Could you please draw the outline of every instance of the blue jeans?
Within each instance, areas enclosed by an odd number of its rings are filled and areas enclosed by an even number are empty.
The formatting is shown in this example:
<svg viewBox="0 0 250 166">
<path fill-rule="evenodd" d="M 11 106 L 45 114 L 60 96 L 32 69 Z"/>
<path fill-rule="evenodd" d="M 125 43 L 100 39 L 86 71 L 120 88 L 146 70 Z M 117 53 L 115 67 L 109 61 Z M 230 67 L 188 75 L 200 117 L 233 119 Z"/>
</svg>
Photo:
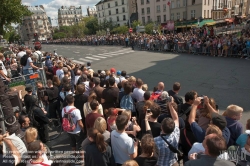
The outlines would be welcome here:
<svg viewBox="0 0 250 166">
<path fill-rule="evenodd" d="M 33 94 L 37 93 L 36 92 L 36 88 L 37 90 L 36 86 L 35 81 L 34 79 L 30 79 L 30 76 L 34 73 L 33 70 L 34 69 L 24 69 L 23 72 L 23 74 L 25 78 L 26 86 L 29 85 L 31 85 L 33 88 Z"/>
</svg>

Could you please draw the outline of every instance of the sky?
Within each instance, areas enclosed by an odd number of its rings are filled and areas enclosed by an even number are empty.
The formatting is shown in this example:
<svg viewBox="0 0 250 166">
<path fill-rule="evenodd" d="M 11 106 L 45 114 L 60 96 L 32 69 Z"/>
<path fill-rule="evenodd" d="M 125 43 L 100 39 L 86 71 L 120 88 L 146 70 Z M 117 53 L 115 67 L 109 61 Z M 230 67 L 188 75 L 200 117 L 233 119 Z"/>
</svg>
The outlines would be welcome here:
<svg viewBox="0 0 250 166">
<path fill-rule="evenodd" d="M 74 6 L 78 7 L 81 6 L 83 11 L 83 16 L 87 15 L 87 7 L 93 8 L 100 0 L 22 0 L 23 5 L 31 6 L 42 5 L 44 6 L 46 12 L 48 17 L 51 17 L 52 21 L 52 26 L 57 26 L 55 19 L 57 19 L 58 15 L 58 10 L 61 6 L 65 6 L 69 7 L 70 6 Z"/>
</svg>

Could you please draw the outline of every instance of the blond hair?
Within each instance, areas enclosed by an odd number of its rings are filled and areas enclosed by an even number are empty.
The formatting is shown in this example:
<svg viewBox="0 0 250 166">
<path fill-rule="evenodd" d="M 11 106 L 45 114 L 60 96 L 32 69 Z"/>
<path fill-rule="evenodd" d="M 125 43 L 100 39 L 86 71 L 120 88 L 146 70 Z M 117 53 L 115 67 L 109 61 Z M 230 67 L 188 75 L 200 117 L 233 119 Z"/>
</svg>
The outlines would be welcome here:
<svg viewBox="0 0 250 166">
<path fill-rule="evenodd" d="M 136 82 L 136 78 L 134 76 L 130 76 L 128 79 L 129 82 Z"/>
<path fill-rule="evenodd" d="M 147 84 L 143 84 L 142 86 L 142 90 L 145 91 L 149 90 L 148 89 L 148 85 Z"/>
<path fill-rule="evenodd" d="M 126 115 L 129 119 L 130 118 L 132 114 L 130 110 L 126 110 L 122 112 L 122 115 Z"/>
<path fill-rule="evenodd" d="M 38 135 L 38 132 L 36 128 L 30 127 L 27 129 L 26 129 L 25 133 L 24 138 L 27 144 L 32 142 L 36 140 Z"/>
<path fill-rule="evenodd" d="M 134 160 L 129 160 L 125 162 L 121 165 L 124 166 L 139 166 L 137 162 Z"/>
<path fill-rule="evenodd" d="M 216 134 L 220 136 L 222 136 L 222 131 L 218 128 L 220 127 L 215 126 L 217 125 L 209 124 L 207 129 L 206 130 L 206 135 L 212 134 Z"/>
<path fill-rule="evenodd" d="M 97 129 L 102 135 L 106 130 L 107 128 L 107 124 L 105 119 L 101 117 L 99 117 L 95 120 L 93 128 Z"/>
<path fill-rule="evenodd" d="M 235 105 L 229 105 L 226 110 L 223 114 L 223 115 L 227 117 L 231 117 L 236 116 L 243 112 L 243 108 L 239 106 Z"/>
</svg>

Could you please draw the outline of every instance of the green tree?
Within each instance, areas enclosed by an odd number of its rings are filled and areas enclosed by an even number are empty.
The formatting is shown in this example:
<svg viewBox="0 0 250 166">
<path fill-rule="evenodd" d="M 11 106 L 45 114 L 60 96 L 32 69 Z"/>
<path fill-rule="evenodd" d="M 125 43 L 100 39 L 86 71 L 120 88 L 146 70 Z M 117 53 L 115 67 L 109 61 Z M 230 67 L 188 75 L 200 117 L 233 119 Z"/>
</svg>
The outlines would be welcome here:
<svg viewBox="0 0 250 166">
<path fill-rule="evenodd" d="M 142 25 L 140 21 L 136 20 L 132 22 L 132 27 L 135 32 L 136 30 L 136 28 L 139 24 L 139 26 Z"/>
<path fill-rule="evenodd" d="M 124 25 L 124 26 L 117 27 L 112 30 L 113 33 L 122 34 L 124 34 L 128 32 L 128 27 Z"/>
<path fill-rule="evenodd" d="M 66 34 L 63 32 L 57 32 L 53 34 L 53 38 L 54 40 L 64 38 L 66 37 Z"/>
<path fill-rule="evenodd" d="M 28 10 L 28 9 L 26 6 L 22 5 L 22 1 L 20 0 L 0 0 L 0 35 L 4 33 L 4 26 L 9 25 L 12 23 L 21 23 L 24 16 L 29 16 L 33 14 Z"/>
<path fill-rule="evenodd" d="M 145 25 L 145 33 L 150 34 L 152 34 L 154 27 L 154 23 L 149 23 Z"/>
<path fill-rule="evenodd" d="M 95 17 L 87 17 L 83 19 L 83 21 L 85 25 L 85 26 L 88 30 L 88 33 L 91 34 L 95 34 L 98 29 L 99 31 L 98 26 L 98 19 Z"/>
<path fill-rule="evenodd" d="M 3 38 L 12 43 L 12 42 L 17 41 L 20 39 L 20 36 L 16 33 L 15 28 L 10 25 L 6 25 L 8 26 L 4 26 L 4 29 Z"/>
</svg>

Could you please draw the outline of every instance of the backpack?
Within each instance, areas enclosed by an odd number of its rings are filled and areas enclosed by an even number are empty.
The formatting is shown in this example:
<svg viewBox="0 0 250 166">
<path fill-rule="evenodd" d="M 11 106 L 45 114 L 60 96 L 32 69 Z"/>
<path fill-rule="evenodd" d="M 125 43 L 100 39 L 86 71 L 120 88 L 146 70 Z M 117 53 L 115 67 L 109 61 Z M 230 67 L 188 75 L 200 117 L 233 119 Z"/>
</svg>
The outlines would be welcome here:
<svg viewBox="0 0 250 166">
<path fill-rule="evenodd" d="M 74 124 L 73 119 L 71 115 L 71 112 L 76 109 L 75 107 L 71 109 L 67 112 L 66 111 L 66 107 L 64 107 L 64 115 L 62 121 L 62 126 L 63 130 L 67 132 L 71 132 L 75 130 L 76 126 L 76 124 Z"/>
<path fill-rule="evenodd" d="M 22 66 L 26 66 L 28 57 L 29 57 L 26 53 L 25 55 L 21 57 L 20 62 L 20 63 Z"/>
<path fill-rule="evenodd" d="M 155 93 L 154 91 L 151 95 L 149 100 L 156 101 L 154 100 L 158 100 L 161 94 L 161 92 L 159 93 Z"/>
<path fill-rule="evenodd" d="M 35 52 L 38 56 L 37 60 L 40 64 L 42 60 L 42 54 L 39 54 L 37 51 Z"/>
<path fill-rule="evenodd" d="M 133 112 L 135 112 L 135 108 L 133 100 L 131 96 L 132 95 L 124 95 L 121 100 L 120 105 L 120 106 L 122 109 L 131 110 Z"/>
</svg>

